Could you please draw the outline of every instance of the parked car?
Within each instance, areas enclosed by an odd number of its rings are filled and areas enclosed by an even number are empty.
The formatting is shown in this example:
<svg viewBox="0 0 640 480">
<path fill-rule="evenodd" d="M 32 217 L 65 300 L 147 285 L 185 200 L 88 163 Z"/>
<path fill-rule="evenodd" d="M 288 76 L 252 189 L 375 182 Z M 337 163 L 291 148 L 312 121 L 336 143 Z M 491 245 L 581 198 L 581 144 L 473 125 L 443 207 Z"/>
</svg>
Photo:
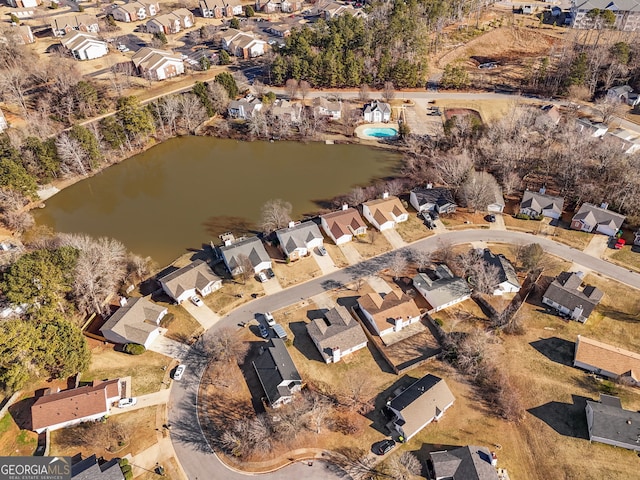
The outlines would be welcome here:
<svg viewBox="0 0 640 480">
<path fill-rule="evenodd" d="M 428 213 L 432 220 L 436 221 L 439 217 L 438 213 L 434 211 L 429 211 Z"/>
<path fill-rule="evenodd" d="M 622 249 L 626 243 L 625 239 L 619 238 L 616 242 L 614 246 L 614 249 Z"/>
<path fill-rule="evenodd" d="M 174 372 L 173 379 L 177 381 L 181 380 L 185 372 L 186 368 L 186 366 L 182 364 L 181 364 L 176 367 L 176 368 Z"/>
<path fill-rule="evenodd" d="M 378 444 L 375 448 L 374 450 L 376 454 L 380 455 L 384 455 L 391 451 L 394 447 L 396 442 L 392 439 L 386 439 Z"/>
<path fill-rule="evenodd" d="M 268 279 L 266 273 L 263 271 L 262 271 L 257 274 L 257 277 L 260 282 L 266 282 Z"/>
<path fill-rule="evenodd" d="M 130 50 L 127 46 L 123 44 L 119 44 L 117 47 L 117 49 L 121 52 L 128 52 Z"/>
<path fill-rule="evenodd" d="M 123 398 L 118 401 L 118 407 L 120 408 L 124 408 L 136 405 L 137 403 L 137 398 L 135 397 L 132 397 L 128 398 Z"/>
<path fill-rule="evenodd" d="M 495 215 L 491 214 L 490 214 L 485 217 L 488 222 L 493 223 L 497 220 L 496 219 Z"/>
<path fill-rule="evenodd" d="M 203 301 L 197 296 L 192 296 L 190 299 L 190 300 L 195 306 L 199 307 L 203 305 Z"/>
<path fill-rule="evenodd" d="M 272 314 L 270 313 L 272 312 L 265 312 L 264 315 L 264 317 L 268 325 L 271 326 L 275 325 L 275 323 L 276 323 Z"/>
<path fill-rule="evenodd" d="M 327 251 L 325 247 L 322 245 L 321 245 L 317 247 L 317 248 L 319 255 L 324 256 L 328 255 L 327 254 Z"/>
<path fill-rule="evenodd" d="M 258 326 L 260 335 L 263 338 L 267 338 L 269 337 L 269 333 L 267 327 L 266 328 L 263 324 L 259 324 Z"/>
</svg>

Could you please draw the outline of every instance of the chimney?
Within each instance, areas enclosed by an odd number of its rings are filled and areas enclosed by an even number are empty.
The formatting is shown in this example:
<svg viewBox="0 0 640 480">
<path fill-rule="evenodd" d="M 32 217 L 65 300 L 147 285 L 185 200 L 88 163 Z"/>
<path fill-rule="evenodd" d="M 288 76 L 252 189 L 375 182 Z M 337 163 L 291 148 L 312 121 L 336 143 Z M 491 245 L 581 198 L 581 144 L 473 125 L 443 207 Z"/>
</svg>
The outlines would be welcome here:
<svg viewBox="0 0 640 480">
<path fill-rule="evenodd" d="M 333 348 L 332 349 L 332 359 L 333 363 L 335 363 L 339 361 L 341 357 L 341 351 L 339 347 L 335 347 Z"/>
<path fill-rule="evenodd" d="M 385 199 L 389 198 L 389 193 L 388 191 L 384 191 L 382 195 L 382 198 Z"/>
<path fill-rule="evenodd" d="M 426 189 L 431 189 L 433 188 L 433 184 L 431 183 L 427 183 L 426 185 Z"/>
<path fill-rule="evenodd" d="M 342 204 L 342 209 L 343 211 L 348 209 L 349 207 L 347 203 L 346 202 Z"/>
<path fill-rule="evenodd" d="M 540 188 L 539 193 L 544 195 L 546 192 L 546 187 L 544 186 Z"/>
<path fill-rule="evenodd" d="M 608 204 L 607 202 L 603 202 L 602 204 L 601 202 L 600 208 L 606 210 L 607 210 L 609 205 Z"/>
<path fill-rule="evenodd" d="M 496 453 L 492 451 L 491 454 L 491 464 L 493 467 L 497 467 L 498 460 L 497 457 Z"/>
<path fill-rule="evenodd" d="M 119 303 L 121 307 L 124 307 L 127 303 L 127 299 L 124 297 L 120 297 Z"/>
<path fill-rule="evenodd" d="M 294 221 L 290 221 L 288 225 L 288 228 L 293 228 L 295 226 L 295 222 Z"/>
</svg>

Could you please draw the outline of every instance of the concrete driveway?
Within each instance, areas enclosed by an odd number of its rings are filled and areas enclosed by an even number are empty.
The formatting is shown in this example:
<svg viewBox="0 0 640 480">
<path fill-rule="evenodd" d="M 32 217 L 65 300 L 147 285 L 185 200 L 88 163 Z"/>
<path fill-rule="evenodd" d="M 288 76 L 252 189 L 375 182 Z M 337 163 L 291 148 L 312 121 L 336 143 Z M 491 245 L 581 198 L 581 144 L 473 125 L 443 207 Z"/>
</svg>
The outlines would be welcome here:
<svg viewBox="0 0 640 480">
<path fill-rule="evenodd" d="M 180 360 L 186 358 L 189 350 L 189 346 L 174 340 L 168 338 L 160 334 L 148 349 L 157 353 L 159 353 L 172 358 Z"/>
<path fill-rule="evenodd" d="M 320 268 L 323 275 L 331 273 L 338 270 L 333 260 L 329 254 L 323 256 L 318 254 L 314 249 L 312 252 L 313 257 Z"/>
<path fill-rule="evenodd" d="M 506 226 L 502 214 L 494 214 L 495 216 L 495 222 L 489 224 L 489 228 L 492 230 L 506 230 Z"/>
<path fill-rule="evenodd" d="M 589 243 L 584 249 L 583 252 L 587 254 L 597 258 L 601 258 L 604 256 L 604 252 L 609 248 L 610 237 L 604 235 L 598 234 L 594 234 Z"/>
<path fill-rule="evenodd" d="M 407 244 L 402 238 L 398 232 L 394 229 L 389 229 L 381 232 L 386 239 L 387 239 L 394 249 L 398 249 L 403 247 L 407 245 Z"/>
<path fill-rule="evenodd" d="M 207 330 L 217 323 L 220 319 L 219 315 L 213 311 L 203 302 L 203 305 L 199 306 L 194 305 L 190 300 L 188 300 L 181 303 L 181 306 L 206 330 Z"/>
<path fill-rule="evenodd" d="M 350 265 L 354 265 L 359 263 L 363 261 L 363 258 L 352 242 L 350 242 L 338 246 L 344 255 L 347 261 Z"/>
<path fill-rule="evenodd" d="M 156 392 L 149 394 L 135 397 L 137 401 L 136 405 L 124 408 L 112 407 L 110 415 L 115 415 L 135 411 L 140 409 L 164 404 L 168 403 L 170 396 L 170 391 L 168 388 L 164 388 Z"/>
<path fill-rule="evenodd" d="M 278 292 L 282 291 L 283 289 L 277 277 L 275 276 L 269 279 L 261 284 L 263 288 L 266 295 L 271 295 Z"/>
<path fill-rule="evenodd" d="M 384 280 L 376 275 L 373 275 L 366 278 L 367 283 L 379 294 L 384 293 L 388 293 L 392 291 L 392 287 Z"/>
</svg>

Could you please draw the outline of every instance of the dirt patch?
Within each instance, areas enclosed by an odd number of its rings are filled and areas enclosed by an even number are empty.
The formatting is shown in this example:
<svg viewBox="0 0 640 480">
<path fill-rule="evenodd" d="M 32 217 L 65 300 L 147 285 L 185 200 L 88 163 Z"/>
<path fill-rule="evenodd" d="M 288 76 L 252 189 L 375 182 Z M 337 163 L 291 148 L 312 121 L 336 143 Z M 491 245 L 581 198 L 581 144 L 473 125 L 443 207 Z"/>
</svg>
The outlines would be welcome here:
<svg viewBox="0 0 640 480">
<path fill-rule="evenodd" d="M 471 212 L 460 209 L 454 213 L 443 215 L 440 218 L 444 225 L 449 228 L 463 225 L 470 226 L 468 225 L 487 227 L 489 226 L 489 222 L 485 218 L 487 214 L 486 212 Z"/>
<path fill-rule="evenodd" d="M 5 456 L 32 456 L 37 446 L 38 439 L 38 435 L 34 432 L 24 429 L 19 428 L 10 412 L 0 419 L 0 455 Z"/>
<path fill-rule="evenodd" d="M 444 112 L 445 119 L 448 120 L 452 119 L 454 117 L 463 117 L 467 116 L 480 122 L 482 121 L 480 114 L 476 111 L 468 108 L 446 108 Z"/>
</svg>

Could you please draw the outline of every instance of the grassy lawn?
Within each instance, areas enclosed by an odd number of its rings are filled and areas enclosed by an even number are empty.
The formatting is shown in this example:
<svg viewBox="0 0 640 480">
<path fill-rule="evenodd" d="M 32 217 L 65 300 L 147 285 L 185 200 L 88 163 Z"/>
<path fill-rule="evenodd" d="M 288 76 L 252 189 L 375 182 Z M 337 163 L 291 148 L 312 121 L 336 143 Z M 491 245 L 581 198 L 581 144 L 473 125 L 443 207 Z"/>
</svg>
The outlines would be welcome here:
<svg viewBox="0 0 640 480">
<path fill-rule="evenodd" d="M 309 256 L 288 264 L 276 262 L 273 263 L 273 270 L 281 285 L 284 288 L 321 276 L 322 272 L 316 261 L 312 256 Z"/>
<path fill-rule="evenodd" d="M 411 243 L 426 237 L 433 235 L 433 231 L 429 230 L 425 225 L 422 219 L 418 218 L 415 213 L 410 213 L 408 220 L 397 225 L 396 230 L 405 242 Z"/>
<path fill-rule="evenodd" d="M 104 425 L 100 423 L 94 424 L 89 427 L 92 431 L 95 427 L 98 432 L 88 434 L 86 438 L 92 440 L 83 442 L 81 436 L 76 433 L 87 426 L 78 426 L 51 432 L 51 444 L 50 455 L 71 456 L 81 452 L 84 458 L 94 453 L 99 457 L 104 456 L 105 458 L 122 457 L 128 454 L 135 455 L 157 443 L 156 428 L 156 407 L 137 410 L 132 412 L 109 417 Z M 108 430 L 111 425 L 120 427 L 125 433 L 124 445 L 119 445 L 103 430 Z M 80 437 L 79 441 L 73 438 Z M 97 430 L 102 427 L 103 431 Z"/>
<path fill-rule="evenodd" d="M 249 278 L 244 285 L 241 281 L 224 280 L 221 289 L 209 295 L 203 299 L 207 306 L 220 315 L 225 315 L 232 310 L 256 297 L 263 296 L 264 291 L 260 283 L 253 278 Z"/>
<path fill-rule="evenodd" d="M 190 343 L 191 339 L 198 336 L 202 333 L 203 329 L 199 323 L 183 308 L 177 305 L 170 305 L 164 305 L 168 310 L 168 314 L 162 321 L 162 327 L 169 329 L 165 335 L 165 336 L 174 340 L 186 343 Z M 168 316 L 169 318 L 165 321 Z"/>
<path fill-rule="evenodd" d="M 132 376 L 132 395 L 143 395 L 160 390 L 166 372 L 162 367 L 169 367 L 172 361 L 169 357 L 150 351 L 138 356 L 130 355 L 115 351 L 111 345 L 105 345 L 101 344 L 92 348 L 92 356 L 90 368 L 82 377 L 82 381 L 89 381 L 97 379 L 110 379 L 128 376 Z"/>
<path fill-rule="evenodd" d="M 392 246 L 383 235 L 372 227 L 370 227 L 368 231 L 367 235 L 354 239 L 353 244 L 363 258 L 368 258 L 382 254 L 391 250 Z"/>
<path fill-rule="evenodd" d="M 440 219 L 445 226 L 449 228 L 454 228 L 463 225 L 478 227 L 477 226 L 488 228 L 490 224 L 483 218 L 488 214 L 485 212 L 469 212 L 461 209 L 453 213 L 440 216 Z"/>
<path fill-rule="evenodd" d="M 640 252 L 634 252 L 631 245 L 628 245 L 619 250 L 609 249 L 605 250 L 605 257 L 612 262 L 629 269 L 640 271 Z"/>
<path fill-rule="evenodd" d="M 593 235 L 589 233 L 576 230 L 570 230 L 570 229 L 558 226 L 554 231 L 553 240 L 566 244 L 579 250 L 583 250 L 589 243 Z"/>
<path fill-rule="evenodd" d="M 37 434 L 27 430 L 22 430 L 18 427 L 10 413 L 8 413 L 0 419 L 0 455 L 5 456 L 32 456 L 37 446 Z"/>
<path fill-rule="evenodd" d="M 532 220 L 528 220 L 518 219 L 510 215 L 505 214 L 503 217 L 505 225 L 508 229 L 513 229 L 533 233 L 538 231 L 541 227 L 541 221 Z"/>
</svg>

